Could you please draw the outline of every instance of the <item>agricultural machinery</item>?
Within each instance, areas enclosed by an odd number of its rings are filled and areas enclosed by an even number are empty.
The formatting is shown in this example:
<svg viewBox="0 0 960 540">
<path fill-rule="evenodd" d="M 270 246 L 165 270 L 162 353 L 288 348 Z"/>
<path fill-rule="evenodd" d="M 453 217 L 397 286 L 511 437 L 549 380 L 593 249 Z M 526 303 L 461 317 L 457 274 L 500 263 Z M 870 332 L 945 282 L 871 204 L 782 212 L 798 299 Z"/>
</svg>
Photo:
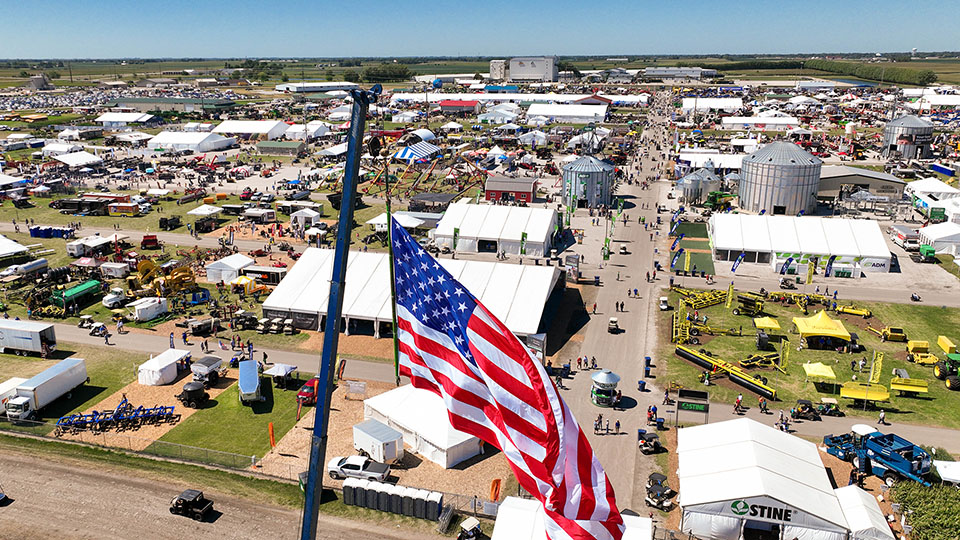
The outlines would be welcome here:
<svg viewBox="0 0 960 540">
<path fill-rule="evenodd" d="M 137 407 L 130 403 L 124 395 L 122 400 L 116 409 L 112 410 L 99 411 L 95 410 L 88 414 L 78 413 L 61 417 L 56 424 L 55 435 L 59 436 L 64 433 L 75 433 L 82 430 L 103 431 L 111 429 L 122 431 L 139 428 L 144 425 L 166 423 L 173 423 L 179 420 L 180 415 L 175 414 L 173 406 Z"/>
</svg>

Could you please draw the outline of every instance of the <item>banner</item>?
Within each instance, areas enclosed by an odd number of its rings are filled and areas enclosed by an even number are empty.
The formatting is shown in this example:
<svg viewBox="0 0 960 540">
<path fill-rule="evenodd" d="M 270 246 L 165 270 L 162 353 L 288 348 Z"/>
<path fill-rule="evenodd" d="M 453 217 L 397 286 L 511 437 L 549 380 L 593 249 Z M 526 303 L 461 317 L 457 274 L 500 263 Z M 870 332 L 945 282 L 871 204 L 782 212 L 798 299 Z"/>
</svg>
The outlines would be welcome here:
<svg viewBox="0 0 960 540">
<path fill-rule="evenodd" d="M 681 233 L 675 240 L 671 246 L 670 251 L 674 251 L 677 247 L 681 240 L 684 238 L 685 234 Z"/>
<path fill-rule="evenodd" d="M 811 257 L 808 262 L 807 269 L 806 284 L 811 284 L 813 280 L 813 277 L 817 263 L 818 263 L 818 259 L 814 257 Z"/>
<path fill-rule="evenodd" d="M 726 303 L 725 307 L 728 309 L 731 307 L 733 298 L 734 288 L 734 283 L 732 280 L 728 288 L 727 295 Z"/>
<path fill-rule="evenodd" d="M 759 214 L 760 215 L 764 215 L 766 211 L 765 209 L 762 209 Z"/>
<path fill-rule="evenodd" d="M 341 357 L 338 354 L 336 361 L 336 367 L 335 371 L 336 375 L 336 380 L 342 380 L 346 362 L 346 359 Z"/>
<path fill-rule="evenodd" d="M 737 270 L 739 266 L 745 257 L 745 253 L 741 252 L 738 256 L 734 263 L 732 267 L 732 271 L 734 274 Z"/>
<path fill-rule="evenodd" d="M 686 251 L 682 248 L 680 248 L 676 253 L 674 257 L 671 262 L 671 268 L 675 267 L 676 263 L 678 262 L 680 255 Z"/>
<path fill-rule="evenodd" d="M 785 275 L 794 259 L 792 258 L 794 257 L 788 257 L 782 266 L 780 270 L 780 274 Z"/>
<path fill-rule="evenodd" d="M 456 250 L 459 236 L 459 228 L 454 228 L 453 235 L 453 250 Z"/>
<path fill-rule="evenodd" d="M 824 274 L 825 277 L 830 277 L 832 269 L 832 266 L 834 262 L 837 257 L 836 255 L 831 255 L 827 263 Z"/>
<path fill-rule="evenodd" d="M 520 254 L 525 256 L 526 252 L 526 248 L 525 244 L 526 244 L 527 235 L 526 231 L 521 233 L 520 248 Z"/>
<path fill-rule="evenodd" d="M 679 221 L 674 222 L 669 234 L 672 235 L 677 229 L 682 220 L 677 220 Z"/>
<path fill-rule="evenodd" d="M 691 252 L 687 251 L 686 250 L 684 266 L 684 270 L 685 272 L 689 272 L 690 271 L 691 261 Z"/>
</svg>

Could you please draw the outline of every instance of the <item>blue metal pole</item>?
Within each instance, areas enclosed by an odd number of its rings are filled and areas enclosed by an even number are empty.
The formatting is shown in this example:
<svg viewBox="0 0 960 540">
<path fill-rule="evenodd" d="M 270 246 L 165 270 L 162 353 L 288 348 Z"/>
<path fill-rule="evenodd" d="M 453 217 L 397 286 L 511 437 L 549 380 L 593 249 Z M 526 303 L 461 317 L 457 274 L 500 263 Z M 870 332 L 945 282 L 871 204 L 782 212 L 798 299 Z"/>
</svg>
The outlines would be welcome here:
<svg viewBox="0 0 960 540">
<path fill-rule="evenodd" d="M 334 259 L 319 375 L 323 396 L 318 395 L 315 410 L 315 418 L 313 431 L 301 529 L 300 540 L 314 540 L 317 536 L 318 514 L 322 491 L 322 478 L 325 456 L 330 405 L 333 387 L 334 363 L 337 355 L 345 279 L 356 198 L 356 190 L 360 159 L 363 152 L 363 137 L 366 116 L 370 105 L 382 91 L 382 86 L 378 84 L 368 91 L 358 89 L 350 90 L 353 101 L 348 138 L 348 146 Z"/>
</svg>

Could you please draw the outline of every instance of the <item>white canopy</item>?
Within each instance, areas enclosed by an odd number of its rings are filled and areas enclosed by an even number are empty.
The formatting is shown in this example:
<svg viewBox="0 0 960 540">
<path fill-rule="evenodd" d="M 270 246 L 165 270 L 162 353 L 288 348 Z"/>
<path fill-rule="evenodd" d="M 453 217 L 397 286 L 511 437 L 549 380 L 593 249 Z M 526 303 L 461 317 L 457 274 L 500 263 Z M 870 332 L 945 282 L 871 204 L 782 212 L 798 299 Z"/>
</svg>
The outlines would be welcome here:
<svg viewBox="0 0 960 540">
<path fill-rule="evenodd" d="M 401 432 L 403 436 L 405 444 L 411 447 L 412 451 L 445 468 L 450 468 L 480 453 L 480 439 L 459 431 L 451 427 L 446 407 L 441 397 L 430 391 L 416 388 L 408 384 L 364 400 L 364 420 L 373 418 Z"/>
<path fill-rule="evenodd" d="M 147 147 L 153 150 L 159 149 L 170 150 L 192 150 L 196 152 L 206 152 L 227 149 L 235 143 L 235 139 L 231 137 L 224 137 L 218 134 L 206 132 L 184 132 L 164 131 L 151 138 L 147 143 Z"/>
<path fill-rule="evenodd" d="M 215 215 L 220 213 L 224 210 L 220 207 L 215 206 L 211 205 L 205 204 L 187 212 L 188 215 L 200 216 L 203 217 Z"/>
<path fill-rule="evenodd" d="M 348 148 L 348 143 L 344 143 L 338 144 L 328 148 L 323 149 L 317 152 L 316 151 L 316 155 L 325 156 L 334 156 L 334 157 L 342 155 L 346 153 Z"/>
<path fill-rule="evenodd" d="M 516 497 L 508 496 L 499 506 L 491 540 L 541 540 L 545 539 L 544 512 L 542 504 L 534 499 L 523 499 Z M 653 540 L 653 524 L 651 518 L 622 514 L 625 528 L 622 540 Z"/>
<path fill-rule="evenodd" d="M 17 242 L 6 237 L 7 236 L 0 235 L 0 258 L 4 258 L 28 252 L 29 250 L 27 247 L 23 246 Z"/>
<path fill-rule="evenodd" d="M 456 122 L 451 121 L 443 125 L 440 129 L 447 131 L 458 130 L 463 128 L 463 125 L 460 124 Z"/>
<path fill-rule="evenodd" d="M 835 489 L 835 493 L 842 509 L 851 533 L 850 540 L 894 540 L 894 536 L 875 498 L 856 485 L 850 485 Z"/>
<path fill-rule="evenodd" d="M 745 522 L 763 522 L 781 525 L 783 536 L 822 540 L 843 540 L 848 530 L 847 522 L 821 460 L 816 445 L 747 418 L 733 420 L 680 429 L 677 436 L 679 492 L 678 502 L 682 510 L 681 531 L 705 540 L 737 538 Z"/>
<path fill-rule="evenodd" d="M 393 217 L 401 226 L 407 229 L 414 229 L 423 225 L 424 221 L 408 214 L 398 214 L 394 213 Z M 379 231 L 381 227 L 386 227 L 387 223 L 387 214 L 385 212 L 365 222 L 368 225 L 374 225 Z"/>
<path fill-rule="evenodd" d="M 207 279 L 210 283 L 227 282 L 231 281 L 239 276 L 242 269 L 255 264 L 255 260 L 241 253 L 237 253 L 220 259 L 206 265 Z"/>
<path fill-rule="evenodd" d="M 437 243 L 461 251 L 478 251 L 480 241 L 497 242 L 497 248 L 507 253 L 540 257 L 549 254 L 558 217 L 556 211 L 551 209 L 524 207 L 484 205 L 457 203 L 449 206 L 437 226 L 435 237 Z M 454 235 L 455 231 L 458 238 L 454 247 Z"/>
<path fill-rule="evenodd" d="M 147 195 L 161 197 L 167 196 L 170 192 L 170 190 L 164 189 L 152 188 L 147 191 Z"/>
<path fill-rule="evenodd" d="M 144 385 L 157 386 L 169 384 L 176 380 L 178 373 L 176 364 L 183 359 L 191 356 L 191 352 L 187 350 L 169 349 L 141 364 L 138 369 L 138 383 Z"/>
<path fill-rule="evenodd" d="M 518 138 L 519 141 L 524 144 L 536 144 L 541 145 L 547 143 L 547 135 L 540 131 L 535 130 L 520 135 Z"/>
<path fill-rule="evenodd" d="M 98 165 L 102 163 L 102 159 L 94 155 L 84 151 L 70 153 L 54 156 L 54 159 L 72 168 L 83 167 L 94 165 Z"/>
</svg>

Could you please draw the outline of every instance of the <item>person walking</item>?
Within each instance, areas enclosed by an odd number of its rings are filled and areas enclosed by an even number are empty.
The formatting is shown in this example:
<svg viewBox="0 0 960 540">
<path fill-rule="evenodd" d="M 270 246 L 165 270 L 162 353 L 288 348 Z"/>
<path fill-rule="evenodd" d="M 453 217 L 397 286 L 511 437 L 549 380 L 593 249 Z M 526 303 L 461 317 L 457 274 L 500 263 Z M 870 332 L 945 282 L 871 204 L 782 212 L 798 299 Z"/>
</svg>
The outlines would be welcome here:
<svg viewBox="0 0 960 540">
<path fill-rule="evenodd" d="M 665 389 L 662 405 L 670 405 L 669 389 Z"/>
<path fill-rule="evenodd" d="M 596 311 L 597 305 L 598 304 L 594 303 L 592 309 L 592 313 L 595 314 L 596 314 Z"/>
<path fill-rule="evenodd" d="M 105 331 L 104 336 L 105 346 L 106 344 L 108 346 L 112 344 L 109 341 L 110 334 L 107 331 L 106 333 Z"/>
<path fill-rule="evenodd" d="M 175 346 L 175 342 L 174 333 L 170 331 L 169 338 L 169 345 L 172 350 Z"/>
<path fill-rule="evenodd" d="M 877 424 L 882 425 L 886 425 L 885 418 L 885 410 L 881 409 L 878 420 Z"/>
<path fill-rule="evenodd" d="M 609 434 L 610 432 L 610 423 L 609 419 L 607 419 L 605 425 L 605 434 Z"/>
<path fill-rule="evenodd" d="M 577 368 L 579 372 L 582 368 L 582 361 L 581 357 L 578 357 L 577 360 Z"/>
<path fill-rule="evenodd" d="M 619 419 L 615 421 L 615 434 L 619 434 L 621 425 Z"/>
<path fill-rule="evenodd" d="M 189 345 L 187 334 L 185 331 L 183 332 L 182 333 L 182 341 L 184 345 Z"/>
<path fill-rule="evenodd" d="M 593 369 L 597 369 L 597 364 L 596 359 L 595 357 L 591 357 L 591 368 Z"/>
</svg>

